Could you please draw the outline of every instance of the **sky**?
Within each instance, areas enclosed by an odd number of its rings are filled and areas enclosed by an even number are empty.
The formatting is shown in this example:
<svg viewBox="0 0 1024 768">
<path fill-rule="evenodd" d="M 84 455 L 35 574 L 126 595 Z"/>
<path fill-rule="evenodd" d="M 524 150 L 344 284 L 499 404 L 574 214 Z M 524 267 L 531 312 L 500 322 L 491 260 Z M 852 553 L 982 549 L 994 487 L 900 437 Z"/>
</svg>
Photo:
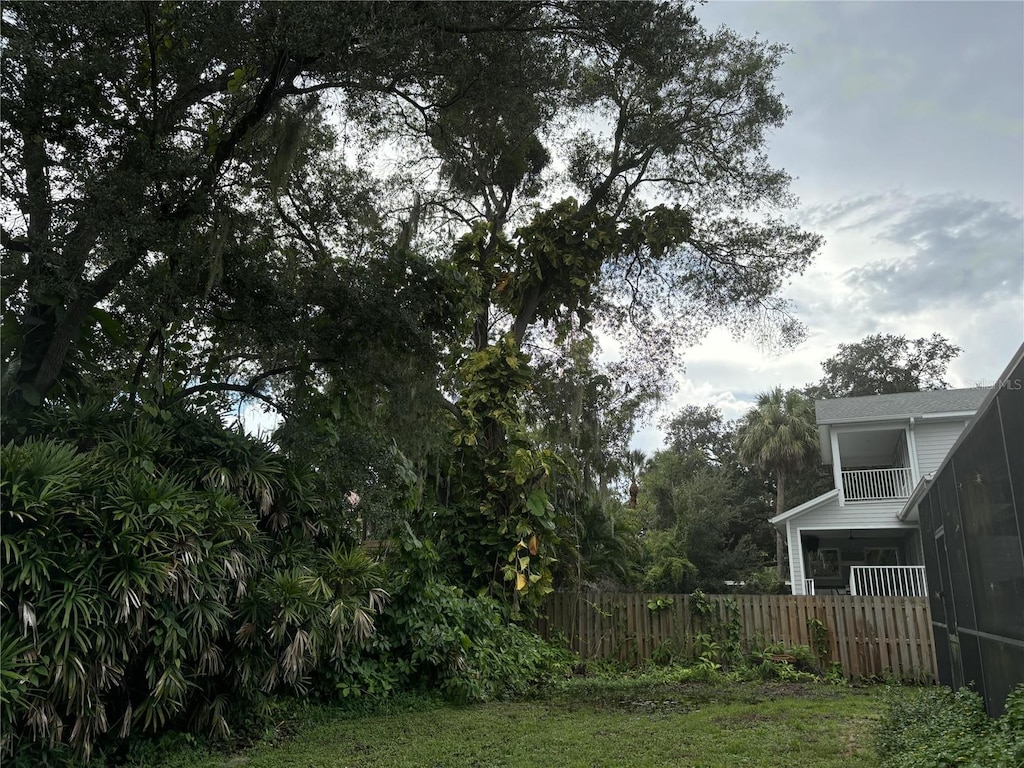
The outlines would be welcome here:
<svg viewBox="0 0 1024 768">
<path fill-rule="evenodd" d="M 663 447 L 658 418 L 689 404 L 718 406 L 728 420 L 741 417 L 760 393 L 777 385 L 799 387 L 821 379 L 821 362 L 835 354 L 840 343 L 854 343 L 873 333 L 885 333 L 917 338 L 938 332 L 964 349 L 948 370 L 947 380 L 954 388 L 994 383 L 1024 339 L 1024 2 L 914 2 L 790 2 L 713 0 L 696 11 L 706 27 L 724 26 L 791 47 L 776 82 L 793 114 L 770 141 L 769 159 L 792 175 L 800 204 L 786 218 L 826 237 L 815 263 L 783 291 L 809 332 L 806 341 L 795 348 L 773 353 L 718 329 L 686 353 L 676 392 L 652 421 L 635 435 L 632 446 L 650 453 Z"/>
</svg>

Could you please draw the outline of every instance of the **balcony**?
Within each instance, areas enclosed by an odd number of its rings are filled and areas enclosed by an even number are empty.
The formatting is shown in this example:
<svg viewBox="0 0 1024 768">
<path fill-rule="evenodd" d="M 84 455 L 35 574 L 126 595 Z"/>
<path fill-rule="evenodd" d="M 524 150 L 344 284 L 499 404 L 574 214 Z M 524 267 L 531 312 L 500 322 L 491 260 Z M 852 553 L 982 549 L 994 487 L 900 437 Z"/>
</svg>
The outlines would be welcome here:
<svg viewBox="0 0 1024 768">
<path fill-rule="evenodd" d="M 913 596 L 920 597 L 927 596 L 927 584 L 924 566 L 851 566 L 850 571 L 850 595 L 885 596 Z"/>
<path fill-rule="evenodd" d="M 899 468 L 842 470 L 843 493 L 845 501 L 875 501 L 908 498 L 913 490 L 912 471 L 908 466 Z"/>
</svg>

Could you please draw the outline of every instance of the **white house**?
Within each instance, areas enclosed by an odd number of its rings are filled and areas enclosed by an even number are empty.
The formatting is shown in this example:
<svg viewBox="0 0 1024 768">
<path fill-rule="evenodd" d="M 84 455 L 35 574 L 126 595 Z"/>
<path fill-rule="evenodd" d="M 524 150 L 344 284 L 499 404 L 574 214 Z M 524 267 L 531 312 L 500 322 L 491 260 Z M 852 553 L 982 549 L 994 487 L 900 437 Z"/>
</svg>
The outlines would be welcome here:
<svg viewBox="0 0 1024 768">
<path fill-rule="evenodd" d="M 989 387 L 904 393 L 816 401 L 815 406 L 822 462 L 833 467 L 834 489 L 770 520 L 788 541 L 790 575 L 793 594 L 851 593 L 857 594 L 926 595 L 923 553 L 915 510 L 908 502 L 923 479 L 936 470 L 987 395 Z"/>
</svg>

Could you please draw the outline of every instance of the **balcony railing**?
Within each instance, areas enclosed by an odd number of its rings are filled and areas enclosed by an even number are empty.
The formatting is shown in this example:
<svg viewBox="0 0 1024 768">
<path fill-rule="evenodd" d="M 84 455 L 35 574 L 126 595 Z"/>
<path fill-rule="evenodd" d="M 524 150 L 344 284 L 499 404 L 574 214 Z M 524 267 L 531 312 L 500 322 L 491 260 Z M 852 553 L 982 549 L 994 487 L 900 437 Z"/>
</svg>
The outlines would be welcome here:
<svg viewBox="0 0 1024 768">
<path fill-rule="evenodd" d="M 804 595 L 815 595 L 815 584 L 813 579 L 804 579 Z"/>
<path fill-rule="evenodd" d="M 927 584 L 924 566 L 850 566 L 850 594 L 872 596 L 927 596 Z"/>
<path fill-rule="evenodd" d="M 862 501 L 896 499 L 909 497 L 912 490 L 912 472 L 910 468 L 889 468 L 884 469 L 842 470 L 843 493 L 846 501 Z"/>
</svg>

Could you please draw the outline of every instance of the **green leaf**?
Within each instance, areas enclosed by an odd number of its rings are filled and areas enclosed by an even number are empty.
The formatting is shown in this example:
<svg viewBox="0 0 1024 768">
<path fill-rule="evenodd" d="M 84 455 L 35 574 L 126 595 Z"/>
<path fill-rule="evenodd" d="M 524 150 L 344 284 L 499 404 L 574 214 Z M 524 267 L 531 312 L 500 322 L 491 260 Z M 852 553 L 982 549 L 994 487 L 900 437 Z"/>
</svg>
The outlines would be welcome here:
<svg viewBox="0 0 1024 768">
<path fill-rule="evenodd" d="M 37 389 L 32 384 L 21 384 L 20 390 L 23 398 L 28 404 L 34 407 L 38 407 L 41 403 L 41 396 Z"/>
<path fill-rule="evenodd" d="M 126 338 L 122 324 L 112 315 L 108 312 L 98 307 L 94 307 L 89 310 L 88 316 L 97 322 L 102 332 L 108 339 L 117 344 L 125 344 Z"/>
<path fill-rule="evenodd" d="M 235 69 L 228 81 L 227 86 L 228 91 L 233 93 L 238 91 L 244 83 L 246 79 L 246 70 L 240 67 Z"/>
<path fill-rule="evenodd" d="M 547 497 L 543 490 L 537 489 L 532 492 L 526 500 L 526 507 L 533 516 L 540 518 L 545 516 L 547 504 Z"/>
</svg>

